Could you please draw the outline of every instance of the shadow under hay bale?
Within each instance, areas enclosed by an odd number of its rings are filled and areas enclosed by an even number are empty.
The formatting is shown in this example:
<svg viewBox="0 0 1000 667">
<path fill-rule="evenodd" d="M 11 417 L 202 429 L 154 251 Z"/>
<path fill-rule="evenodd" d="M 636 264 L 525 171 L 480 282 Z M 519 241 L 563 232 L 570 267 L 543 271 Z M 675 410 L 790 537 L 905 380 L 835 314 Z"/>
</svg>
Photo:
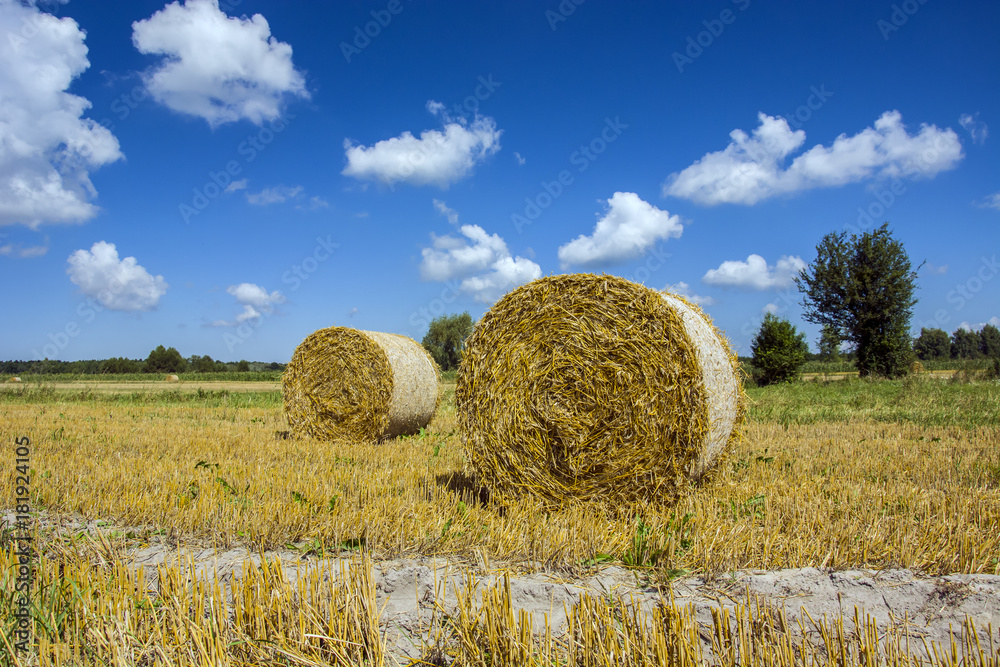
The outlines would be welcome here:
<svg viewBox="0 0 1000 667">
<path fill-rule="evenodd" d="M 672 503 L 686 486 L 707 476 L 729 445 L 740 437 L 745 401 L 736 358 L 725 340 L 699 308 L 679 296 L 662 293 L 617 277 L 579 274 L 542 278 L 510 292 L 485 314 L 466 343 L 455 393 L 459 429 L 469 461 L 494 501 L 508 503 L 528 494 L 551 506 L 584 499 L 626 503 L 643 499 Z"/>
<path fill-rule="evenodd" d="M 490 496 L 489 489 L 479 483 L 475 476 L 471 476 L 461 472 L 436 475 L 435 481 L 438 485 L 449 491 L 455 492 L 463 502 L 473 503 L 483 506 L 490 505 Z"/>
<path fill-rule="evenodd" d="M 331 327 L 311 333 L 297 348 L 282 377 L 284 408 L 291 433 L 327 440 L 340 439 L 374 441 L 416 433 L 431 421 L 438 404 L 438 368 L 424 348 L 414 340 L 397 334 L 363 331 L 342 327 Z"/>
</svg>

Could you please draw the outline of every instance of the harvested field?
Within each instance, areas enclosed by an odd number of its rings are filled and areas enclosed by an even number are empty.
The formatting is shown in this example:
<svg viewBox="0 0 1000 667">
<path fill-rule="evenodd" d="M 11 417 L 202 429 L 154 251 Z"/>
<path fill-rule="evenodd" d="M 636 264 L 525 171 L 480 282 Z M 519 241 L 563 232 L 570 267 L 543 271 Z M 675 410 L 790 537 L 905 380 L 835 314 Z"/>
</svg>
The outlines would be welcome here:
<svg viewBox="0 0 1000 667">
<path fill-rule="evenodd" d="M 280 391 L 281 385 L 280 381 L 254 381 L 238 382 L 183 380 L 175 382 L 160 380 L 154 381 L 135 381 L 119 382 L 97 381 L 47 382 L 42 386 L 49 389 L 68 392 L 84 392 L 88 391 L 119 394 L 123 393 L 170 392 L 224 391 L 231 392 L 265 392 Z M 21 389 L 20 387 L 8 388 L 0 386 L 0 391 Z"/>
<path fill-rule="evenodd" d="M 455 430 L 454 384 L 441 384 L 442 408 L 424 433 L 375 445 L 288 439 L 279 392 L 202 391 L 128 393 L 32 388 L 29 383 L 0 392 L 3 438 L 31 437 L 32 499 L 47 580 L 58 563 L 81 590 L 130 590 L 130 607 L 169 619 L 177 634 L 159 635 L 145 612 L 110 617 L 78 636 L 73 614 L 91 614 L 73 597 L 37 600 L 67 618 L 58 636 L 36 624 L 35 635 L 60 646 L 51 656 L 100 640 L 104 657 L 158 644 L 175 664 L 205 664 L 197 645 L 226 664 L 281 664 L 286 651 L 319 664 L 357 664 L 318 640 L 306 640 L 289 617 L 268 631 L 271 643 L 247 643 L 257 617 L 191 616 L 194 626 L 181 619 L 213 590 L 193 591 L 185 568 L 164 569 L 147 597 L 124 573 L 141 564 L 151 567 L 185 553 L 200 565 L 218 559 L 223 598 L 236 579 L 249 575 L 281 599 L 282 585 L 254 554 L 280 555 L 288 579 L 292 562 L 337 569 L 337 558 L 371 558 L 372 579 L 339 579 L 365 602 L 338 615 L 317 598 L 318 617 L 300 606 L 308 632 L 372 646 L 368 664 L 406 664 L 405 656 L 432 656 L 435 645 L 464 664 L 477 664 L 474 651 L 504 638 L 495 664 L 527 664 L 529 654 L 565 661 L 597 642 L 596 628 L 623 645 L 636 639 L 620 619 L 655 619 L 658 595 L 676 596 L 661 626 L 695 633 L 680 664 L 694 664 L 696 648 L 716 664 L 726 664 L 726 645 L 782 650 L 782 631 L 802 627 L 824 665 L 843 622 L 843 650 L 857 656 L 872 648 L 863 612 L 871 612 L 881 642 L 896 637 L 908 615 L 911 650 L 928 660 L 920 636 L 937 641 L 951 621 L 957 634 L 968 613 L 983 651 L 956 644 L 957 654 L 997 661 L 1000 639 L 990 603 L 1000 571 L 1000 384 L 919 380 L 878 383 L 852 380 L 750 390 L 748 434 L 712 482 L 689 489 L 675 507 L 636 503 L 632 516 L 602 512 L 598 503 L 546 513 L 526 502 L 504 510 L 491 504 L 466 466 Z M 469 576 L 500 588 L 461 601 L 435 593 L 447 576 L 462 584 Z M 726 640 L 709 609 L 721 600 L 748 625 Z M 898 664 L 900 650 L 880 647 L 877 663 Z M 628 664 L 657 664 L 652 643 Z M 551 646 L 546 650 L 542 610 L 549 614 Z M 766 596 L 764 607 L 747 608 L 754 591 Z M 3 497 L 13 497 L 13 476 L 3 479 Z M 669 648 L 669 635 L 640 634 Z M 279 613 L 255 593 L 261 613 Z M 860 635 L 854 635 L 854 603 L 859 604 Z M 686 602 L 695 602 L 694 616 L 683 617 Z M 800 601 L 823 630 L 799 612 Z M 572 616 L 577 631 L 558 624 Z M 784 606 L 787 624 L 774 615 Z"/>
</svg>

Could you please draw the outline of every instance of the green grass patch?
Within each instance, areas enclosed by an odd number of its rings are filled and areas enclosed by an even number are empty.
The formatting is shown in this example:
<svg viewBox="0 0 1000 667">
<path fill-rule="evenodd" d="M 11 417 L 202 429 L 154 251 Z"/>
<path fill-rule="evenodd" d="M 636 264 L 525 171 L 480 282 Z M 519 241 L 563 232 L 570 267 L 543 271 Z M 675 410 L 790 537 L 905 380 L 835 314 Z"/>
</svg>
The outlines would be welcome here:
<svg viewBox="0 0 1000 667">
<path fill-rule="evenodd" d="M 21 386 L 0 391 L 0 404 L 42 404 L 81 403 L 99 405 L 185 406 L 200 407 L 232 407 L 281 408 L 283 404 L 281 391 L 251 392 L 220 390 L 177 391 L 170 390 L 126 392 L 58 389 L 43 384 L 35 386 Z"/>
<path fill-rule="evenodd" d="M 164 381 L 166 373 L 87 374 L 83 373 L 53 373 L 45 374 L 25 373 L 18 376 L 26 383 L 53 382 L 57 383 L 78 382 L 106 382 L 110 383 L 133 382 L 157 382 Z M 198 373 L 190 372 L 177 374 L 181 382 L 280 382 L 282 371 L 263 371 L 251 372 L 220 372 Z"/>
<path fill-rule="evenodd" d="M 1000 427 L 1000 382 L 977 382 L 965 383 L 939 379 L 910 377 L 902 380 L 867 380 L 851 379 L 823 382 L 797 382 L 759 388 L 751 386 L 746 388 L 750 401 L 749 418 L 754 421 L 787 424 L 810 424 L 822 422 L 844 422 L 852 420 L 866 420 L 894 423 L 910 422 L 929 426 Z"/>
</svg>

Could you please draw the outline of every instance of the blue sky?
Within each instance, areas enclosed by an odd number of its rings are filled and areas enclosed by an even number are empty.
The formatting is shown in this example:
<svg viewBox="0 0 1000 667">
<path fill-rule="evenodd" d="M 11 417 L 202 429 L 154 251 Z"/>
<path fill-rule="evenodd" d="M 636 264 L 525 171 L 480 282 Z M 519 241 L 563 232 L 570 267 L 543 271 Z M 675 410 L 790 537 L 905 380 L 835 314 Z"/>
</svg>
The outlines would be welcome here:
<svg viewBox="0 0 1000 667">
<path fill-rule="evenodd" d="M 467 310 L 477 318 L 504 292 L 539 276 L 580 271 L 613 273 L 697 299 L 743 354 L 767 309 L 789 318 L 816 344 L 817 328 L 803 321 L 791 275 L 815 257 L 815 245 L 830 231 L 864 232 L 887 220 L 920 271 L 913 326 L 978 327 L 1000 320 L 1000 252 L 1000 114 L 1000 4 L 993 2 L 920 2 L 766 3 L 760 0 L 690 3 L 528 2 L 329 2 L 81 0 L 37 4 L 0 0 L 0 279 L 3 284 L 0 359 L 144 357 L 158 344 L 223 360 L 286 361 L 304 336 L 332 324 L 422 337 L 432 316 Z"/>
</svg>

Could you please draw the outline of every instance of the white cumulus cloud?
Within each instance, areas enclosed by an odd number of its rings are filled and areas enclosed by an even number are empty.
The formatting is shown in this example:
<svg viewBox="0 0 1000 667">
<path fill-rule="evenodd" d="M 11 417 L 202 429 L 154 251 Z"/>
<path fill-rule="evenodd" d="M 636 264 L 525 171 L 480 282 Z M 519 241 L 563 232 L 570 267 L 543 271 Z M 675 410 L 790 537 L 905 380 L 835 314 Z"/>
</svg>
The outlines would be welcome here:
<svg viewBox="0 0 1000 667">
<path fill-rule="evenodd" d="M 958 328 L 971 332 L 977 332 L 987 325 L 991 325 L 1000 328 L 1000 317 L 994 316 L 986 321 L 973 324 L 967 321 L 963 321 Z"/>
<path fill-rule="evenodd" d="M 229 286 L 226 291 L 235 297 L 237 301 L 241 304 L 264 308 L 270 307 L 274 304 L 279 304 L 283 302 L 284 298 L 279 291 L 275 291 L 268 293 L 266 289 L 258 285 L 244 282 L 236 285 Z"/>
<path fill-rule="evenodd" d="M 475 300 L 487 303 L 494 301 L 511 288 L 541 277 L 541 269 L 537 263 L 522 257 L 512 257 L 507 245 L 498 234 L 489 234 L 478 225 L 462 225 L 459 230 L 464 238 L 452 236 L 432 236 L 432 247 L 422 248 L 421 277 L 425 280 L 441 281 L 460 280 L 458 291 L 472 295 Z"/>
<path fill-rule="evenodd" d="M 54 17 L 29 4 L 8 0 L 0 0 L 0 159 L 0 225 L 22 224 L 35 229 L 45 223 L 79 223 L 94 217 L 99 209 L 91 202 L 97 193 L 90 179 L 90 171 L 123 158 L 118 141 L 108 129 L 82 116 L 92 105 L 87 99 L 66 92 L 75 78 L 90 67 L 84 33 L 73 19 Z"/>
<path fill-rule="evenodd" d="M 513 257 L 507 256 L 499 259 L 492 265 L 491 270 L 484 274 L 470 277 L 462 281 L 460 290 L 470 294 L 478 301 L 485 303 L 492 303 L 509 290 L 513 288 L 541 277 L 542 273 L 539 265 L 532 261 L 522 257 Z"/>
<path fill-rule="evenodd" d="M 442 130 L 424 130 L 417 139 L 408 130 L 396 137 L 378 141 L 373 146 L 356 145 L 349 139 L 345 139 L 344 146 L 347 164 L 341 174 L 359 179 L 378 181 L 390 186 L 398 182 L 414 185 L 434 185 L 443 189 L 469 175 L 477 164 L 499 150 L 501 133 L 492 118 L 477 116 L 470 124 L 462 119 L 452 120 L 430 101 L 427 108 L 446 121 Z"/>
<path fill-rule="evenodd" d="M 72 282 L 78 286 L 83 294 L 96 300 L 107 309 L 123 311 L 148 311 L 157 306 L 160 298 L 166 293 L 168 286 L 162 275 L 153 276 L 132 257 L 120 259 L 115 244 L 100 241 L 93 244 L 90 250 L 80 249 L 69 256 L 67 272 Z"/>
<path fill-rule="evenodd" d="M 279 117 L 285 101 L 290 97 L 308 98 L 304 77 L 293 65 L 291 46 L 271 36 L 269 24 L 261 14 L 241 18 L 229 17 L 219 7 L 218 0 L 187 0 L 184 4 L 173 1 L 147 19 L 133 23 L 133 44 L 141 53 L 162 56 L 163 60 L 144 75 L 144 83 L 155 100 L 177 112 L 203 118 L 213 127 L 245 118 L 258 125 Z"/>
<path fill-rule="evenodd" d="M 564 269 L 571 265 L 590 265 L 619 262 L 640 256 L 658 241 L 681 235 L 683 229 L 679 216 L 670 214 L 640 199 L 637 194 L 629 192 L 616 192 L 607 200 L 608 210 L 598 221 L 591 236 L 582 235 L 558 249 L 558 256 Z"/>
<path fill-rule="evenodd" d="M 700 306 L 706 306 L 713 305 L 717 302 L 713 297 L 707 296 L 703 296 L 693 293 L 689 284 L 683 281 L 681 281 L 675 284 L 667 285 L 664 291 L 670 292 L 682 296 L 689 301 Z"/>
<path fill-rule="evenodd" d="M 916 134 L 908 134 L 899 111 L 886 111 L 871 126 L 852 136 L 839 135 L 829 147 L 817 145 L 797 157 L 785 169 L 783 160 L 804 145 L 806 136 L 803 130 L 792 131 L 785 119 L 758 114 L 760 125 L 749 135 L 738 129 L 730 133 L 731 143 L 723 150 L 707 154 L 687 168 L 670 176 L 663 187 L 663 194 L 710 205 L 724 203 L 751 204 L 776 196 L 821 187 L 833 187 L 875 178 L 930 178 L 942 171 L 954 168 L 963 156 L 961 144 L 955 131 L 924 124 Z"/>
<path fill-rule="evenodd" d="M 432 233 L 432 246 L 422 249 L 421 277 L 425 280 L 441 281 L 465 277 L 488 268 L 502 257 L 509 256 L 508 248 L 502 238 L 496 234 L 490 235 L 478 225 L 462 225 L 459 230 L 465 239 L 449 235 L 437 236 Z"/>
<path fill-rule="evenodd" d="M 235 298 L 238 303 L 243 306 L 242 312 L 238 313 L 233 321 L 221 320 L 212 321 L 206 326 L 215 327 L 236 327 L 242 324 L 260 319 L 265 313 L 269 315 L 273 312 L 275 306 L 284 302 L 285 298 L 279 291 L 268 292 L 265 288 L 255 284 L 246 282 L 229 286 L 226 291 Z"/>
<path fill-rule="evenodd" d="M 793 280 L 807 264 L 798 256 L 782 256 L 775 266 L 769 266 L 762 256 L 755 254 L 750 254 L 746 261 L 724 261 L 718 268 L 707 271 L 701 280 L 707 284 L 724 287 L 734 287 L 750 290 L 766 290 L 787 288 L 793 284 Z"/>
</svg>

